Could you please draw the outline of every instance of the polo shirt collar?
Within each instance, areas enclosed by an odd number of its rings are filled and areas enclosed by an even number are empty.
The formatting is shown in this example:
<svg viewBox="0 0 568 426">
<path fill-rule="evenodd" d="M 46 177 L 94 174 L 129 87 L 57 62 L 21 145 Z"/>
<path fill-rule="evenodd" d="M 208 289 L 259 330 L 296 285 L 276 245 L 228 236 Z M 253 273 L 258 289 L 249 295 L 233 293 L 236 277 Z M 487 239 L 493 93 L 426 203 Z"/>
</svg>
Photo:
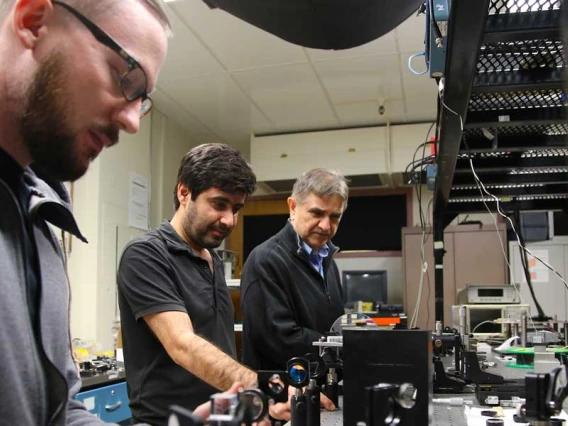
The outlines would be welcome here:
<svg viewBox="0 0 568 426">
<path fill-rule="evenodd" d="M 173 251 L 184 251 L 195 257 L 200 258 L 183 239 L 173 227 L 169 221 L 165 220 L 159 227 L 159 231 L 166 243 L 168 250 Z M 212 249 L 207 249 L 216 260 L 220 260 L 220 257 Z"/>
</svg>

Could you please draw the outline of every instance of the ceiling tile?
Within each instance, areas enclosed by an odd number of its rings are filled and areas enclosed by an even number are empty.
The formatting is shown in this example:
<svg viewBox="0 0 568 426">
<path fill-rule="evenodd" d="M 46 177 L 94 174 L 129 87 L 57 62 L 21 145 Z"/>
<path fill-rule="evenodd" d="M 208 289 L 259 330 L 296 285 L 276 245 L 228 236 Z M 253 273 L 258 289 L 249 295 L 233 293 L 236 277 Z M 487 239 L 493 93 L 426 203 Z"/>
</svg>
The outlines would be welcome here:
<svg viewBox="0 0 568 426">
<path fill-rule="evenodd" d="M 192 77 L 202 75 L 208 75 L 212 73 L 221 73 L 225 71 L 220 64 L 194 35 L 190 32 L 177 15 L 172 13 L 171 18 L 174 34 L 169 40 L 167 57 L 161 72 L 161 79 L 165 76 L 169 78 L 181 78 Z"/>
<path fill-rule="evenodd" d="M 245 91 L 277 127 L 283 126 L 312 124 L 318 121 L 334 121 L 335 117 L 322 88 L 313 70 L 309 64 L 297 64 L 284 66 L 251 70 L 235 73 L 234 77 Z"/>
<path fill-rule="evenodd" d="M 271 127 L 270 121 L 258 111 L 254 110 L 249 99 L 228 75 L 215 74 L 208 76 L 202 76 L 196 79 L 187 79 L 169 80 L 160 86 L 170 94 L 175 93 L 176 98 L 180 104 L 200 121 L 217 133 L 223 133 L 231 129 L 250 129 L 255 127 L 264 128 Z"/>
<path fill-rule="evenodd" d="M 416 76 L 407 69 L 408 56 L 423 50 L 425 15 L 410 18 L 393 31 L 376 40 L 356 48 L 337 51 L 306 49 L 282 40 L 218 9 L 209 9 L 202 0 L 181 0 L 167 5 L 173 12 L 174 37 L 170 41 L 169 53 L 158 83 L 159 90 L 153 96 L 157 108 L 185 129 L 195 142 L 223 141 L 247 147 L 252 133 L 259 134 L 323 129 L 429 120 L 435 118 L 437 89 L 434 81 L 426 76 Z M 383 116 L 377 114 L 379 102 L 384 102 L 387 109 Z M 417 58 L 413 64 L 418 70 L 424 63 L 424 58 Z"/>
<path fill-rule="evenodd" d="M 410 119 L 412 114 L 417 113 L 430 113 L 429 117 L 434 118 L 436 115 L 437 101 L 435 96 L 423 96 L 411 92 L 410 94 L 407 94 L 405 99 L 406 105 L 406 112 Z"/>
<path fill-rule="evenodd" d="M 300 64 L 252 69 L 237 72 L 232 75 L 243 89 L 247 93 L 255 98 L 261 96 L 262 91 L 267 90 L 279 90 L 286 98 L 286 92 L 290 89 L 295 90 L 307 85 L 318 85 L 318 80 L 309 63 L 304 64 Z"/>
<path fill-rule="evenodd" d="M 425 111 L 415 111 L 407 113 L 407 122 L 411 123 L 415 123 L 432 122 L 436 120 L 436 113 L 432 114 L 431 112 Z"/>
<path fill-rule="evenodd" d="M 159 87 L 153 92 L 152 97 L 153 102 L 156 108 L 186 130 L 191 138 L 200 143 L 210 141 L 218 140 L 221 138 L 197 119 L 188 111 L 173 97 Z"/>
<path fill-rule="evenodd" d="M 250 145 L 250 141 L 251 133 L 246 129 L 223 129 L 221 132 L 221 136 L 232 145 L 236 147 L 244 154 L 243 149 L 246 146 Z"/>
<path fill-rule="evenodd" d="M 347 104 L 336 106 L 337 112 L 342 122 L 347 125 L 363 125 L 375 123 L 376 124 L 391 122 L 395 119 L 398 120 L 405 120 L 405 115 L 404 104 L 402 99 L 394 101 L 387 101 L 384 103 L 385 111 L 383 115 L 379 114 L 378 109 L 378 104 L 374 102 L 366 102 Z"/>
<path fill-rule="evenodd" d="M 399 55 L 393 55 L 379 55 L 347 59 L 315 61 L 314 66 L 335 105 L 336 104 L 376 100 L 382 102 L 387 99 L 402 99 L 402 84 L 401 86 Z"/>
<path fill-rule="evenodd" d="M 276 131 L 280 131 L 291 128 L 295 130 L 312 129 L 316 128 L 321 129 L 325 129 L 328 125 L 337 126 L 342 124 L 336 120 L 326 101 L 322 99 L 320 100 L 307 100 L 302 103 L 297 103 L 294 108 L 289 105 L 280 105 L 276 103 L 267 106 L 263 108 L 275 125 Z"/>
<path fill-rule="evenodd" d="M 252 126 L 251 133 L 257 134 L 258 133 L 267 133 L 273 131 L 275 128 L 273 124 L 269 121 L 268 121 L 266 116 L 259 111 L 255 106 L 251 106 L 251 114 Z"/>
<path fill-rule="evenodd" d="M 408 68 L 406 59 L 404 58 L 404 54 L 401 54 L 400 62 L 402 71 L 402 78 L 405 91 L 407 95 L 411 92 L 418 93 L 425 96 L 434 96 L 434 101 L 437 94 L 437 85 L 435 79 L 429 77 L 428 73 L 421 75 L 417 75 L 411 72 Z"/>
<path fill-rule="evenodd" d="M 350 58 L 381 54 L 397 53 L 395 34 L 394 30 L 377 39 L 360 46 L 354 48 L 341 50 L 327 50 L 306 48 L 306 52 L 313 60 L 330 59 Z"/>
<path fill-rule="evenodd" d="M 209 9 L 202 0 L 192 0 L 175 3 L 170 6 L 196 34 L 204 44 L 218 59 L 229 72 L 237 70 L 278 65 L 292 63 L 306 62 L 307 59 L 301 47 L 285 41 L 265 31 L 251 25 L 219 9 Z"/>
<path fill-rule="evenodd" d="M 398 44 L 399 52 L 407 52 L 416 53 L 424 51 L 425 27 L 426 23 L 425 14 L 418 15 L 420 16 L 413 15 L 401 24 L 394 30 Z"/>
</svg>

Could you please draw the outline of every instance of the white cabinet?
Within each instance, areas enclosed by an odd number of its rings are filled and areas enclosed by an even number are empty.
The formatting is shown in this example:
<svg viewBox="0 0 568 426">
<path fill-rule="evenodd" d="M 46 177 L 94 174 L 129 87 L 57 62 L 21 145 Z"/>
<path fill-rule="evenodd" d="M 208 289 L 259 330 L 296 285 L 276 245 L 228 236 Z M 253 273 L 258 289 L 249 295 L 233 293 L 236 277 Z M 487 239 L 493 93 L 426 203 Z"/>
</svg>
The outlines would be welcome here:
<svg viewBox="0 0 568 426">
<path fill-rule="evenodd" d="M 568 321 L 568 291 L 565 285 L 555 274 L 537 261 L 528 256 L 529 260 L 529 270 L 531 274 L 531 279 L 536 297 L 545 314 L 552 317 L 556 314 L 559 321 Z M 547 241 L 532 243 L 527 243 L 527 248 L 537 256 L 548 263 L 562 275 L 565 280 L 568 275 L 568 237 L 563 236 Z M 517 241 L 515 241 L 510 243 L 509 249 L 512 269 L 511 282 L 518 283 L 523 301 L 530 305 L 530 315 L 538 315 L 534 301 L 530 294 L 523 270 Z"/>
<path fill-rule="evenodd" d="M 387 127 L 373 127 L 368 128 L 299 133 L 283 135 L 253 137 L 251 141 L 251 162 L 259 181 L 266 181 L 296 179 L 305 171 L 317 167 L 336 169 L 346 175 L 357 175 L 387 173 Z"/>
</svg>

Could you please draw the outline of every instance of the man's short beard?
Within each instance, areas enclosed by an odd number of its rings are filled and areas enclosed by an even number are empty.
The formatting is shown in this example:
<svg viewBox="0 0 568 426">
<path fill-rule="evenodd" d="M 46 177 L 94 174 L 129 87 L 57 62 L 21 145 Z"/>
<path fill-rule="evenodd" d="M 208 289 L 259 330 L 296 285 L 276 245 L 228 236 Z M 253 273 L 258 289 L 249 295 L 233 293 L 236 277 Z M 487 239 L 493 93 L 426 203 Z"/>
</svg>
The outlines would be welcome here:
<svg viewBox="0 0 568 426">
<path fill-rule="evenodd" d="M 20 130 L 23 142 L 31 155 L 33 167 L 49 178 L 62 181 L 77 180 L 87 171 L 88 164 L 81 164 L 76 151 L 76 136 L 69 126 L 67 112 L 71 108 L 66 99 L 66 87 L 68 83 L 68 75 L 66 67 L 66 62 L 62 53 L 54 52 L 41 61 L 28 90 Z"/>
<path fill-rule="evenodd" d="M 188 209 L 184 217 L 183 222 L 184 231 L 193 244 L 201 248 L 208 249 L 214 249 L 219 247 L 230 232 L 230 230 L 222 239 L 217 239 L 207 234 L 210 230 L 208 224 L 204 222 L 202 218 L 200 218 L 195 205 L 191 205 Z"/>
</svg>

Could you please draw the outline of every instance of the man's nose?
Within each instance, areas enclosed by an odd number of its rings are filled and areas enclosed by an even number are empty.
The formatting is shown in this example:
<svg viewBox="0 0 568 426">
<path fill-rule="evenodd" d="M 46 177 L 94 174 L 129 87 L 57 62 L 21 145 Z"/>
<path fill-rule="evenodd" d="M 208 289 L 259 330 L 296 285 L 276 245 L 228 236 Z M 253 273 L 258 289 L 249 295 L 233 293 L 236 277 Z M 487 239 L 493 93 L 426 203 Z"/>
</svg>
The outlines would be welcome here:
<svg viewBox="0 0 568 426">
<path fill-rule="evenodd" d="M 130 134 L 133 134 L 138 132 L 140 126 L 140 122 L 141 100 L 137 100 L 132 102 L 123 101 L 114 111 L 112 119 L 118 126 L 122 130 Z"/>
<path fill-rule="evenodd" d="M 331 222 L 329 217 L 325 217 L 321 219 L 319 223 L 319 227 L 324 231 L 327 231 L 331 229 Z"/>
<path fill-rule="evenodd" d="M 235 218 L 235 214 L 230 210 L 226 210 L 223 214 L 220 221 L 225 226 L 231 228 L 234 226 L 236 220 Z"/>
</svg>

